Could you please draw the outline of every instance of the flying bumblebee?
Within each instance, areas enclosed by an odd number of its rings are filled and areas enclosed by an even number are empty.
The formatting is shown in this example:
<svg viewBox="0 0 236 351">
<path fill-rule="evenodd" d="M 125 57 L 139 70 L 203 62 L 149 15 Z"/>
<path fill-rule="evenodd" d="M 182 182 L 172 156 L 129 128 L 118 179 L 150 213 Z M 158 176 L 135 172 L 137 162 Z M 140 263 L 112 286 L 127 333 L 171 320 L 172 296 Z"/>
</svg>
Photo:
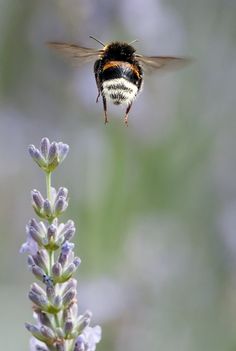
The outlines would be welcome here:
<svg viewBox="0 0 236 351">
<path fill-rule="evenodd" d="M 180 57 L 158 56 L 147 56 L 136 54 L 135 48 L 131 45 L 134 41 L 130 43 L 120 42 L 113 42 L 105 45 L 93 36 L 89 37 L 100 43 L 104 47 L 99 50 L 88 48 L 73 44 L 57 42 L 51 42 L 47 43 L 48 46 L 60 52 L 74 63 L 78 64 L 95 60 L 94 67 L 95 78 L 98 90 L 97 103 L 100 96 L 102 96 L 104 112 L 104 123 L 108 124 L 107 101 L 111 101 L 114 105 L 126 105 L 126 110 L 124 120 L 126 126 L 128 126 L 128 115 L 134 100 L 142 88 L 144 72 L 150 73 L 155 70 L 177 68 L 182 65 L 188 63 L 189 59 Z"/>
</svg>

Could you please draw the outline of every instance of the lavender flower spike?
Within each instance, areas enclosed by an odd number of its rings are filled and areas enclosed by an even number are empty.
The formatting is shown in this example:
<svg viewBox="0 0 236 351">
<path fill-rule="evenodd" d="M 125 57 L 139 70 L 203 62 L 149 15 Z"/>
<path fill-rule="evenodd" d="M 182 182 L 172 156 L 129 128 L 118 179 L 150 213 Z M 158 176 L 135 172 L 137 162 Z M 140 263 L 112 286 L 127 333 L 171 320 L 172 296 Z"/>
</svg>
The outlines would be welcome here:
<svg viewBox="0 0 236 351">
<path fill-rule="evenodd" d="M 97 343 L 101 340 L 101 326 L 90 327 L 92 313 L 87 311 L 82 316 L 78 316 L 77 281 L 73 276 L 81 261 L 74 253 L 74 245 L 71 241 L 75 233 L 75 226 L 73 220 L 68 220 L 65 224 L 58 221 L 58 216 L 65 212 L 68 206 L 68 190 L 62 186 L 57 190 L 51 186 L 51 174 L 67 155 L 70 147 L 62 142 L 50 142 L 48 138 L 42 138 L 39 149 L 33 145 L 29 145 L 29 152 L 32 158 L 45 173 L 46 179 L 46 197 L 44 198 L 39 191 L 34 189 L 31 193 L 33 209 L 41 221 L 32 218 L 26 227 L 27 240 L 21 247 L 20 252 L 28 254 L 28 265 L 36 280 L 40 282 L 31 284 L 28 296 L 33 306 L 35 324 L 25 323 L 27 329 L 32 335 L 30 342 L 30 351 L 95 351 Z"/>
<path fill-rule="evenodd" d="M 59 164 L 61 164 L 67 155 L 69 151 L 69 147 L 68 145 L 61 142 L 58 143 L 54 142 L 50 143 L 49 139 L 44 137 L 41 141 L 39 149 L 34 146 L 35 145 L 30 145 L 28 150 L 29 150 L 30 155 L 33 159 L 39 166 L 41 168 L 46 172 L 50 172 L 54 171 Z"/>
</svg>

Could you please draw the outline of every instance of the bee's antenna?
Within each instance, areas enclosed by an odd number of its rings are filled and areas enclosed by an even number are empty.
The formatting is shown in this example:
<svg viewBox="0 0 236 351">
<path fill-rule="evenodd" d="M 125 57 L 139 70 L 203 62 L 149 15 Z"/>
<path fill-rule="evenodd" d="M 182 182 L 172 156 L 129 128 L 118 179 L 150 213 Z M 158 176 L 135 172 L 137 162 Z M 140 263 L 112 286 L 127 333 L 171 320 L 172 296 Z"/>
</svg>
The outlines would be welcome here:
<svg viewBox="0 0 236 351">
<path fill-rule="evenodd" d="M 130 45 L 134 43 L 139 41 L 140 40 L 136 39 L 132 41 L 128 44 Z"/>
<path fill-rule="evenodd" d="M 105 46 L 101 41 L 94 37 L 90 35 L 89 38 L 90 38 L 101 44 L 103 46 Z"/>
</svg>

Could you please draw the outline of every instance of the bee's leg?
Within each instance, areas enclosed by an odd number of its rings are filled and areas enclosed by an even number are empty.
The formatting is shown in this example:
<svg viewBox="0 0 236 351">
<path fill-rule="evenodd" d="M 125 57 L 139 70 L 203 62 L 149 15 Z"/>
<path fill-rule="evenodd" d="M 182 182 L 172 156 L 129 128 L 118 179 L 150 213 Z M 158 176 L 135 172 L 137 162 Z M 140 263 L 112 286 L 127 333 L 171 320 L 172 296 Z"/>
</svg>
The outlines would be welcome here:
<svg viewBox="0 0 236 351">
<path fill-rule="evenodd" d="M 132 104 L 133 103 L 130 103 L 127 108 L 126 111 L 124 121 L 125 124 L 128 128 L 128 114 L 131 108 Z"/>
<path fill-rule="evenodd" d="M 98 94 L 96 99 L 96 103 L 98 103 L 99 98 L 101 94 L 100 90 L 99 89 Z"/>
<path fill-rule="evenodd" d="M 106 98 L 103 96 L 103 101 L 104 115 L 104 123 L 107 124 L 108 123 L 107 108 Z"/>
</svg>

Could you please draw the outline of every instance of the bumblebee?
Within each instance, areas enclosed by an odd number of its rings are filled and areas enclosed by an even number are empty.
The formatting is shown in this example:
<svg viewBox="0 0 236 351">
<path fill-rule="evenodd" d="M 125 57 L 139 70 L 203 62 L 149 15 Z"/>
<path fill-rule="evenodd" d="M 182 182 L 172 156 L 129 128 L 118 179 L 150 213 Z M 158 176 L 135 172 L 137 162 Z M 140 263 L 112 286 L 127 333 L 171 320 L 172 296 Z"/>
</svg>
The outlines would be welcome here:
<svg viewBox="0 0 236 351">
<path fill-rule="evenodd" d="M 186 58 L 180 57 L 158 56 L 146 56 L 137 54 L 135 48 L 131 45 L 134 41 L 130 43 L 120 42 L 112 42 L 106 45 L 90 35 L 90 37 L 100 43 L 104 47 L 99 50 L 83 47 L 78 45 L 58 42 L 51 42 L 47 43 L 48 46 L 60 52 L 65 56 L 70 59 L 76 64 L 92 61 L 94 60 L 94 70 L 95 78 L 98 90 L 98 95 L 96 101 L 97 103 L 101 94 L 102 98 L 104 111 L 104 123 L 108 124 L 107 103 L 109 101 L 116 105 L 126 105 L 124 121 L 126 126 L 128 126 L 128 115 L 133 102 L 138 94 L 142 90 L 144 72 L 150 73 L 155 70 L 176 68 L 190 61 Z"/>
</svg>

